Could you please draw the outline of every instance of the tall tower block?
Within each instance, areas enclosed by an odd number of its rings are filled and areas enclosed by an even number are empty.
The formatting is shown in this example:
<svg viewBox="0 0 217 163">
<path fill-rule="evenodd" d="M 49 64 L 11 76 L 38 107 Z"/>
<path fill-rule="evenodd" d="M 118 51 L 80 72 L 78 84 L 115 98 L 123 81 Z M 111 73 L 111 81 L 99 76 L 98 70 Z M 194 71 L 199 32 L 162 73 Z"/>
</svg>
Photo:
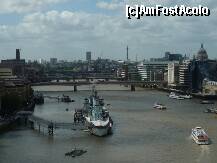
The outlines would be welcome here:
<svg viewBox="0 0 217 163">
<path fill-rule="evenodd" d="M 127 45 L 127 62 L 129 59 L 129 53 L 128 55 L 129 49 Z"/>
<path fill-rule="evenodd" d="M 16 60 L 20 60 L 20 49 L 16 49 Z"/>
</svg>

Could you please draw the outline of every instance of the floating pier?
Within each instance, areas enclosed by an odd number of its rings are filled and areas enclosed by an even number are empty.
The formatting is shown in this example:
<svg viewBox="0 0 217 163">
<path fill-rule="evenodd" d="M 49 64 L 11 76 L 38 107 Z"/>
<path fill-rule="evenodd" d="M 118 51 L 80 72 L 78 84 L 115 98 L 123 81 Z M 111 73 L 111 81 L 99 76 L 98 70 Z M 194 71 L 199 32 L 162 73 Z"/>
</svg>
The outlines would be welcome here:
<svg viewBox="0 0 217 163">
<path fill-rule="evenodd" d="M 65 95 L 62 95 L 62 97 L 58 96 L 57 97 L 53 96 L 49 96 L 45 95 L 42 97 L 46 98 L 59 100 L 57 101 L 60 102 L 60 101 L 63 102 L 74 102 L 74 100 L 72 100 L 69 96 Z"/>
<path fill-rule="evenodd" d="M 28 117 L 28 120 L 30 124 L 30 126 L 32 129 L 36 129 L 37 131 L 37 128 L 39 132 L 41 132 L 41 128 L 45 129 L 46 127 L 47 131 L 48 135 L 49 135 L 53 136 L 54 134 L 54 130 L 57 129 L 63 129 L 80 130 L 85 130 L 86 128 L 84 124 L 85 123 L 65 123 L 55 122 L 47 120 L 44 119 L 33 115 Z M 43 131 L 44 133 L 44 130 Z"/>
</svg>

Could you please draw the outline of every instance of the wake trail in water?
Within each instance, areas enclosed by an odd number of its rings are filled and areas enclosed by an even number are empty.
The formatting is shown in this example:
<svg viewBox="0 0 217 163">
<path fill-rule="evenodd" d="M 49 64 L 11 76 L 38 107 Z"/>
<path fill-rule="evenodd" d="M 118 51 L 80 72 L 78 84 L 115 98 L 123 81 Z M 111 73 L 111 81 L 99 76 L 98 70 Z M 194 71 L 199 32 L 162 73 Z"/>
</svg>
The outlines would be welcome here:
<svg viewBox="0 0 217 163">
<path fill-rule="evenodd" d="M 200 145 L 200 154 L 197 159 L 196 162 L 199 163 L 203 163 L 208 161 L 206 160 L 210 157 L 208 157 L 210 152 L 210 150 L 209 146 L 205 145 Z"/>
<path fill-rule="evenodd" d="M 186 139 L 189 140 L 193 139 L 192 138 L 190 134 Z"/>
</svg>

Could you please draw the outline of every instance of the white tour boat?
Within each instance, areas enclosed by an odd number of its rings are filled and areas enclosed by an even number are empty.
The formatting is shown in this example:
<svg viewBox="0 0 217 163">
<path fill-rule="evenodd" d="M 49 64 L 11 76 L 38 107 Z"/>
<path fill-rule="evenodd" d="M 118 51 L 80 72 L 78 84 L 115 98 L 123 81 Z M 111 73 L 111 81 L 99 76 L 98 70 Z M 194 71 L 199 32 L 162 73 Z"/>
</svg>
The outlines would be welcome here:
<svg viewBox="0 0 217 163">
<path fill-rule="evenodd" d="M 191 135 L 193 139 L 197 144 L 202 145 L 207 145 L 209 144 L 209 140 L 208 136 L 205 132 L 204 129 L 203 129 L 200 127 L 196 127 L 192 129 Z"/>
</svg>

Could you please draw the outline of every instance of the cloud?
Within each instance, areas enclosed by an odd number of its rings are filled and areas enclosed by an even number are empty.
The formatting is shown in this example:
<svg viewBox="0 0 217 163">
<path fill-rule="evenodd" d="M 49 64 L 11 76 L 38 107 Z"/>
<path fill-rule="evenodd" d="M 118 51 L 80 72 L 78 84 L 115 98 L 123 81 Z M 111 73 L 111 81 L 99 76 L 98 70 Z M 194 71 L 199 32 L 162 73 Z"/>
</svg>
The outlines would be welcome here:
<svg viewBox="0 0 217 163">
<path fill-rule="evenodd" d="M 1 0 L 0 5 L 0 13 L 24 13 L 32 11 L 36 11 L 39 10 L 48 5 L 54 4 L 61 3 L 67 0 Z"/>
<path fill-rule="evenodd" d="M 109 10 L 116 10 L 121 8 L 122 6 L 123 8 L 123 3 L 121 2 L 117 3 L 119 2 L 113 1 L 109 3 L 110 2 L 100 1 L 96 3 L 96 6 L 99 8 Z"/>
<path fill-rule="evenodd" d="M 0 25 L 0 48 L 3 54 L 7 54 L 10 49 L 21 48 L 25 51 L 24 56 L 26 58 L 46 58 L 55 57 L 65 59 L 82 59 L 85 55 L 85 51 L 91 50 L 96 56 L 103 54 L 103 57 L 119 59 L 124 59 L 126 51 L 125 49 L 128 44 L 131 51 L 129 51 L 132 60 L 137 53 L 140 59 L 152 57 L 161 57 L 165 51 L 170 51 L 175 53 L 192 54 L 196 53 L 199 47 L 201 42 L 205 43 L 205 46 L 210 56 L 214 57 L 217 45 L 217 33 L 216 28 L 217 24 L 216 13 L 214 12 L 208 17 L 167 17 L 163 16 L 159 17 L 145 17 L 140 20 L 134 19 L 129 20 L 126 18 L 124 13 L 117 13 L 114 15 L 108 15 L 95 12 L 90 13 L 85 11 L 74 12 L 66 10 L 59 11 L 55 10 L 51 10 L 51 11 L 27 13 L 19 23 L 15 25 Z M 117 6 L 127 1 L 116 1 L 118 0 L 108 3 L 116 3 Z M 210 0 L 206 1 L 210 3 L 215 7 L 217 3 Z M 113 11 L 116 7 L 108 7 L 104 7 Z M 163 1 L 166 3 L 171 3 L 168 1 Z"/>
</svg>

